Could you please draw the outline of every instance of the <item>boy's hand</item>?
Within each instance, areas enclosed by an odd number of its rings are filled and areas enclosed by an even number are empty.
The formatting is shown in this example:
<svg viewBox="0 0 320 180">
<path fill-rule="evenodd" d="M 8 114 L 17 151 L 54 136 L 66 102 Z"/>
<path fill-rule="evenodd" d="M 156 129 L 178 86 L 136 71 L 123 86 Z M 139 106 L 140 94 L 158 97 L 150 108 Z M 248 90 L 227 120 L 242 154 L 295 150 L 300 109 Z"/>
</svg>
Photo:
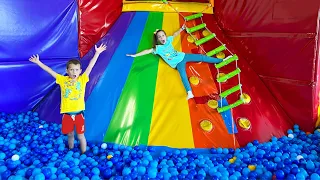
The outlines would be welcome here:
<svg viewBox="0 0 320 180">
<path fill-rule="evenodd" d="M 96 53 L 100 53 L 99 54 L 106 50 L 107 46 L 106 45 L 102 43 L 98 48 L 95 44 L 95 49 Z"/>
<path fill-rule="evenodd" d="M 32 55 L 29 59 L 29 61 L 33 62 L 33 63 L 37 64 L 41 61 L 39 59 L 39 55 L 38 54 L 36 55 Z"/>
<path fill-rule="evenodd" d="M 136 57 L 136 55 L 130 54 L 126 54 L 126 56 L 135 57 Z"/>
<path fill-rule="evenodd" d="M 95 44 L 95 51 L 96 51 L 94 55 L 90 61 L 89 64 L 86 69 L 84 73 L 88 76 L 89 76 L 93 68 L 96 63 L 96 61 L 97 61 L 100 54 L 101 53 L 106 50 L 107 46 L 106 45 L 102 43 L 98 48 Z"/>
<path fill-rule="evenodd" d="M 56 77 L 58 74 L 50 68 L 44 64 L 39 60 L 39 55 L 37 54 L 38 55 L 33 55 L 29 58 L 29 62 L 30 61 L 36 64 L 41 67 L 41 68 L 47 72 L 55 78 L 56 78 Z"/>
</svg>

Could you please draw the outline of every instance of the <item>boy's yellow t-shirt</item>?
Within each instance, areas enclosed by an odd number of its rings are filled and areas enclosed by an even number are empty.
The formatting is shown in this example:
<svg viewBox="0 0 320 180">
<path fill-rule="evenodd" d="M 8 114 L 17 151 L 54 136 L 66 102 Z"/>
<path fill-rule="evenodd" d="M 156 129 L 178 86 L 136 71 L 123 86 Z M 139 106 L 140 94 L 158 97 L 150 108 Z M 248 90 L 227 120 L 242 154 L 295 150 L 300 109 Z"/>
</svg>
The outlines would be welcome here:
<svg viewBox="0 0 320 180">
<path fill-rule="evenodd" d="M 76 112 L 79 111 L 85 110 L 85 104 L 84 99 L 86 84 L 89 80 L 89 78 L 84 72 L 83 74 L 79 76 L 76 82 L 72 82 L 72 80 L 69 76 L 65 76 L 58 74 L 56 77 L 56 83 L 60 85 L 61 91 L 61 102 L 60 113 Z"/>
</svg>

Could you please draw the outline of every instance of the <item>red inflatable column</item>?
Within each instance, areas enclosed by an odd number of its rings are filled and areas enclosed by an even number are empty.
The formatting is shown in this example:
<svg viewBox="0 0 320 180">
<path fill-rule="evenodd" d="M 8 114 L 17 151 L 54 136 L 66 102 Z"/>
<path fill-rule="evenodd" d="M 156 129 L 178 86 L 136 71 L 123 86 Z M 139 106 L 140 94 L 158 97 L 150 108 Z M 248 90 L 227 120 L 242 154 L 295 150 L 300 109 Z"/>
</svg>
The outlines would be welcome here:
<svg viewBox="0 0 320 180">
<path fill-rule="evenodd" d="M 101 39 L 109 30 L 121 14 L 122 4 L 122 0 L 111 0 L 113 1 L 105 0 L 78 0 L 79 10 L 79 49 L 80 57 L 83 57 L 95 43 Z"/>
</svg>

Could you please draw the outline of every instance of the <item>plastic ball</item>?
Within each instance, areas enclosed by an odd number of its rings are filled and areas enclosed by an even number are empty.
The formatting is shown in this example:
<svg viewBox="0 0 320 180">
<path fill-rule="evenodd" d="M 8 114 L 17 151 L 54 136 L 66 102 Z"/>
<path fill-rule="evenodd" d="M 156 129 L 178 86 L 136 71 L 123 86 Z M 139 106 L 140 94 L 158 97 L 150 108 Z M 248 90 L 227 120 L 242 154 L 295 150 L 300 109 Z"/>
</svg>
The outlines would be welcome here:
<svg viewBox="0 0 320 180">
<path fill-rule="evenodd" d="M 113 158 L 113 155 L 109 155 L 108 154 L 107 159 L 109 159 Z"/>
<path fill-rule="evenodd" d="M 146 167 L 142 166 L 139 166 L 137 169 L 139 175 L 144 175 L 146 172 Z"/>
<path fill-rule="evenodd" d="M 276 173 L 276 177 L 279 179 L 283 179 L 285 177 L 285 173 L 281 170 L 277 170 Z"/>
<path fill-rule="evenodd" d="M 102 149 L 106 149 L 107 148 L 107 144 L 106 143 L 102 143 L 101 146 Z"/>
<path fill-rule="evenodd" d="M 1 174 L 1 178 L 4 179 L 8 179 L 11 175 L 11 171 L 7 170 L 5 171 Z"/>
<path fill-rule="evenodd" d="M 288 178 L 286 179 L 295 180 L 296 180 L 296 176 L 292 174 L 288 174 L 286 177 Z"/>
<path fill-rule="evenodd" d="M 112 177 L 112 173 L 113 174 L 111 169 L 108 168 L 106 169 L 102 172 L 102 176 L 104 179 L 108 179 Z"/>
<path fill-rule="evenodd" d="M 131 169 L 127 167 L 125 167 L 122 172 L 122 176 L 123 174 L 125 176 L 130 174 L 131 173 Z"/>
<path fill-rule="evenodd" d="M 292 134 L 288 134 L 289 139 L 290 138 L 294 138 L 294 135 Z"/>
<path fill-rule="evenodd" d="M 24 179 L 71 179 L 75 180 L 100 179 L 203 179 L 287 179 L 319 179 L 320 169 L 320 163 L 318 158 L 320 137 L 320 130 L 316 130 L 313 134 L 304 132 L 297 126 L 287 131 L 288 135 L 278 138 L 272 137 L 270 142 L 260 143 L 257 139 L 245 146 L 236 149 L 219 147 L 209 149 L 210 155 L 197 150 L 187 149 L 172 149 L 159 151 L 160 148 L 141 146 L 131 147 L 117 144 L 88 142 L 88 150 L 85 154 L 80 155 L 79 143 L 76 139 L 74 149 L 68 150 L 67 136 L 61 135 L 61 125 L 48 123 L 31 113 L 8 114 L 0 113 L 0 179 L 19 179 L 20 175 Z"/>
<path fill-rule="evenodd" d="M 303 157 L 302 155 L 298 155 L 296 158 L 298 161 L 304 158 Z"/>
</svg>

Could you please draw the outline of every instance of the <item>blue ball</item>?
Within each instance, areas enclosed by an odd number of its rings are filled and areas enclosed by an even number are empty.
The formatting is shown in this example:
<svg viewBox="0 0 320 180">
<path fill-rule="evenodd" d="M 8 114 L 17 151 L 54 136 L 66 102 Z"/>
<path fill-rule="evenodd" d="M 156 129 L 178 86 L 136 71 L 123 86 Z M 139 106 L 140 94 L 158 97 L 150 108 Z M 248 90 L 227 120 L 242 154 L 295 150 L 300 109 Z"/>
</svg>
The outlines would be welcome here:
<svg viewBox="0 0 320 180">
<path fill-rule="evenodd" d="M 216 148 L 211 148 L 210 151 L 212 154 L 216 154 L 217 152 Z"/>
<path fill-rule="evenodd" d="M 92 169 L 92 173 L 96 175 L 99 175 L 100 174 L 100 170 L 96 167 L 95 167 Z"/>
<path fill-rule="evenodd" d="M 310 160 L 308 160 L 306 166 L 307 169 L 311 170 L 315 169 L 315 164 Z"/>
<path fill-rule="evenodd" d="M 112 167 L 113 165 L 114 164 L 110 161 L 109 161 L 106 163 L 107 167 Z"/>
<path fill-rule="evenodd" d="M 139 166 L 137 169 L 139 175 L 144 175 L 146 172 L 146 167 L 142 166 Z"/>
<path fill-rule="evenodd" d="M 19 163 L 18 161 L 13 161 L 10 159 L 6 161 L 6 165 L 8 169 L 12 171 L 16 169 Z"/>
<path fill-rule="evenodd" d="M 230 155 L 231 154 L 235 153 L 235 150 L 233 148 L 229 148 L 228 150 Z"/>
<path fill-rule="evenodd" d="M 256 146 L 259 145 L 259 141 L 258 140 L 254 140 L 252 144 Z"/>
<path fill-rule="evenodd" d="M 199 174 L 197 175 L 196 175 L 195 179 L 200 180 L 204 180 L 205 178 L 206 177 L 200 174 Z"/>
<path fill-rule="evenodd" d="M 281 169 L 285 167 L 284 163 L 283 162 L 279 162 L 277 165 L 277 169 Z"/>
<path fill-rule="evenodd" d="M 127 167 L 125 167 L 122 172 L 122 176 L 123 174 L 125 176 L 130 174 L 131 173 L 131 169 Z"/>
<path fill-rule="evenodd" d="M 258 175 L 259 174 L 255 171 L 251 171 L 249 174 L 249 177 L 254 178 L 256 178 Z"/>
<path fill-rule="evenodd" d="M 148 177 L 152 178 L 156 178 L 157 174 L 157 168 L 152 167 L 148 169 Z"/>
<path fill-rule="evenodd" d="M 287 177 L 287 179 L 294 180 L 296 180 L 296 176 L 292 174 L 288 174 Z"/>
<path fill-rule="evenodd" d="M 279 179 L 283 179 L 285 177 L 285 173 L 281 170 L 277 170 L 276 173 L 275 173 L 277 178 Z"/>
<path fill-rule="evenodd" d="M 35 180 L 45 180 L 45 175 L 41 173 L 40 173 L 35 176 Z"/>
<path fill-rule="evenodd" d="M 223 148 L 223 152 L 224 154 L 228 154 L 229 152 L 230 151 L 226 148 Z"/>
<path fill-rule="evenodd" d="M 143 166 L 148 166 L 149 165 L 149 161 L 147 159 L 143 159 L 142 162 L 141 162 Z"/>
<path fill-rule="evenodd" d="M 320 178 L 319 174 L 315 173 L 312 173 L 311 176 L 311 180 L 319 180 Z"/>
<path fill-rule="evenodd" d="M 102 176 L 104 179 L 108 179 L 112 177 L 112 173 L 113 174 L 111 169 L 107 168 L 103 171 Z"/>
<path fill-rule="evenodd" d="M 131 180 L 132 179 L 131 176 L 127 175 L 128 176 L 123 176 L 123 180 Z"/>
<path fill-rule="evenodd" d="M 1 152 L 0 153 L 0 160 L 1 160 L 5 159 L 6 155 L 5 153 Z M 3 148 L 2 149 L 3 151 Z"/>
<path fill-rule="evenodd" d="M 176 177 L 179 179 L 186 179 L 186 175 L 182 174 L 180 174 Z"/>
<path fill-rule="evenodd" d="M 113 177 L 113 180 L 122 180 L 122 177 L 117 175 Z"/>
<path fill-rule="evenodd" d="M 303 173 L 299 172 L 296 176 L 297 179 L 305 179 L 305 175 Z"/>
<path fill-rule="evenodd" d="M 229 174 L 233 174 L 235 171 L 235 169 L 233 168 L 228 168 L 228 170 Z"/>
<path fill-rule="evenodd" d="M 123 156 L 129 156 L 130 152 L 126 150 L 123 152 Z"/>
<path fill-rule="evenodd" d="M 121 172 L 123 170 L 124 166 L 125 165 L 121 162 L 117 162 L 115 165 L 116 169 L 115 167 L 116 171 Z"/>
<path fill-rule="evenodd" d="M 8 179 L 11 175 L 11 171 L 9 170 L 4 171 L 1 175 L 1 178 L 4 179 Z"/>
<path fill-rule="evenodd" d="M 137 162 L 135 161 L 131 161 L 130 166 L 133 167 L 137 166 Z"/>
<path fill-rule="evenodd" d="M 50 178 L 52 175 L 52 170 L 49 168 L 44 168 L 41 170 L 42 174 L 46 177 L 44 178 Z"/>
<path fill-rule="evenodd" d="M 290 174 L 291 169 L 289 168 L 291 167 L 286 166 L 283 168 L 282 169 L 285 174 Z"/>
</svg>

